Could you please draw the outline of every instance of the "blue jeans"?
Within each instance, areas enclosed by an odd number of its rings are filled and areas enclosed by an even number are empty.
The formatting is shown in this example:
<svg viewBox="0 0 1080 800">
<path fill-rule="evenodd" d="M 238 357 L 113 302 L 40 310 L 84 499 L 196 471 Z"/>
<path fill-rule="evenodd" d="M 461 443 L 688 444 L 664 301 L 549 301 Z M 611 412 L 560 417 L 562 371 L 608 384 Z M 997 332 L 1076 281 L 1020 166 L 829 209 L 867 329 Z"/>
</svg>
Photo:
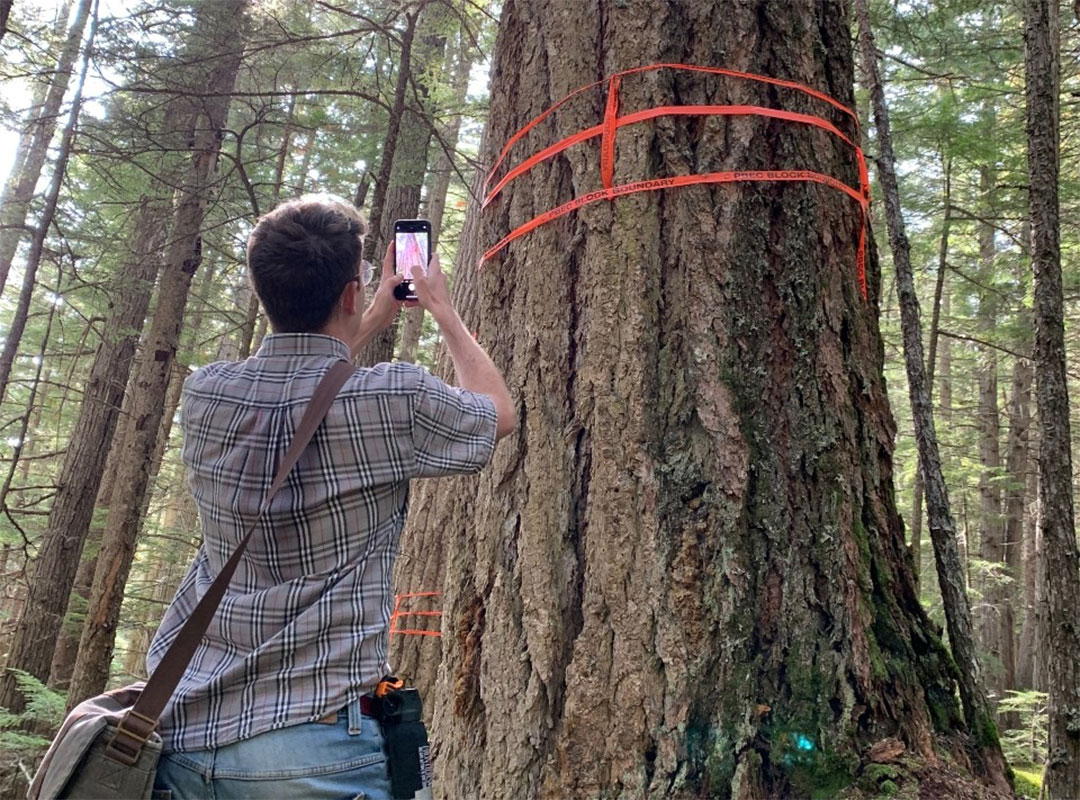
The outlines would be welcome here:
<svg viewBox="0 0 1080 800">
<path fill-rule="evenodd" d="M 155 796 L 175 800 L 253 798 L 299 798 L 325 800 L 390 800 L 390 787 L 383 738 L 378 721 L 360 714 L 359 701 L 354 701 L 346 710 L 340 711 L 336 724 L 306 723 L 260 734 L 248 739 L 211 750 L 164 753 L 160 759 L 155 784 Z"/>
</svg>

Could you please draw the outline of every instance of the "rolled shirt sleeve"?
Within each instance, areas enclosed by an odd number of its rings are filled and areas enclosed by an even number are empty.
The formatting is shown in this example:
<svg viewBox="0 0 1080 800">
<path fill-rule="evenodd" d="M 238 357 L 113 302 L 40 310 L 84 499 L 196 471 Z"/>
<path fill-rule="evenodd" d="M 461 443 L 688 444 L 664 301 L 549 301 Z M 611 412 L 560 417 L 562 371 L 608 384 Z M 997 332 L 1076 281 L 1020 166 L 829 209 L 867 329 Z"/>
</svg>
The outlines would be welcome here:
<svg viewBox="0 0 1080 800">
<path fill-rule="evenodd" d="M 450 386 L 421 368 L 419 381 L 413 400 L 413 441 L 416 466 L 416 477 L 438 477 L 477 472 L 489 463 L 494 449 L 497 416 L 493 401 L 485 395 Z"/>
</svg>

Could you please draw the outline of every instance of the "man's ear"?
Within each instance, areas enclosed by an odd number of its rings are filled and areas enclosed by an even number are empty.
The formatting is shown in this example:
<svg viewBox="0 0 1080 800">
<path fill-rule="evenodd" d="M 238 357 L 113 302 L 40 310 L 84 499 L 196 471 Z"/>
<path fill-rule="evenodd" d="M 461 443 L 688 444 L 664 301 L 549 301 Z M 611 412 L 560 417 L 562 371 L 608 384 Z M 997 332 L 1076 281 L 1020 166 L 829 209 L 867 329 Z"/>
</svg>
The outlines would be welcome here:
<svg viewBox="0 0 1080 800">
<path fill-rule="evenodd" d="M 345 286 L 339 299 L 339 305 L 344 313 L 348 316 L 352 316 L 357 313 L 362 303 L 358 288 L 359 285 L 357 281 L 350 281 Z"/>
</svg>

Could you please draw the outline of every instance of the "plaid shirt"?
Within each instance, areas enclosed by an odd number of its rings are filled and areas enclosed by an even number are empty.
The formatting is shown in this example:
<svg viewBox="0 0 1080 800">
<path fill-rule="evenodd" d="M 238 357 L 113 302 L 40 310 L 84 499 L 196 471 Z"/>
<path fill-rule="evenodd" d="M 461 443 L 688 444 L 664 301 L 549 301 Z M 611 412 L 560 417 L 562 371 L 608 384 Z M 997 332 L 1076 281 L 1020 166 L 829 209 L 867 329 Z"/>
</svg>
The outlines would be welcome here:
<svg viewBox="0 0 1080 800">
<path fill-rule="evenodd" d="M 396 363 L 361 369 L 345 384 L 329 413 L 258 525 L 213 621 L 162 718 L 160 729 L 168 750 L 199 750 L 222 746 L 270 730 L 319 719 L 371 689 L 386 672 L 392 567 L 406 516 L 409 479 L 478 472 L 489 460 L 494 446 L 496 413 L 489 397 L 450 387 L 415 365 Z M 183 455 L 205 538 L 148 651 L 148 668 L 153 669 L 254 518 L 317 383 L 337 359 L 349 359 L 349 348 L 337 338 L 312 334 L 277 334 L 267 337 L 256 356 L 240 363 L 213 363 L 188 377 L 182 401 Z"/>
</svg>

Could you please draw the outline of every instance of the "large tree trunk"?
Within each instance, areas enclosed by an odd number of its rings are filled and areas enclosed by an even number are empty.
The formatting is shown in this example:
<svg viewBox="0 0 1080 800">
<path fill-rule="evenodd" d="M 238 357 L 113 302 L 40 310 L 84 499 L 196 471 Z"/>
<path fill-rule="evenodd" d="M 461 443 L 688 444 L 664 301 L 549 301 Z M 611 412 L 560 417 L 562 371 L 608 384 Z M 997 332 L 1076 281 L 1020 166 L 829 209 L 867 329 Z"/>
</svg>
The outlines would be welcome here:
<svg viewBox="0 0 1080 800">
<path fill-rule="evenodd" d="M 1080 797 L 1080 631 L 1076 614 L 1080 606 L 1080 565 L 1074 521 L 1071 445 L 1064 334 L 1058 186 L 1060 137 L 1059 128 L 1060 61 L 1059 5 L 1049 0 L 1025 0 L 1025 14 L 1027 127 L 1036 333 L 1034 359 L 1039 427 L 1040 523 L 1046 580 L 1046 612 L 1041 639 L 1048 657 L 1049 719 L 1048 761 L 1044 784 L 1051 800 Z"/>
<path fill-rule="evenodd" d="M 124 587 L 134 553 L 135 541 L 145 507 L 145 499 L 167 391 L 192 278 L 201 260 L 201 226 L 211 187 L 230 100 L 241 58 L 246 0 L 223 0 L 217 3 L 200 5 L 197 26 L 206 29 L 208 54 L 203 61 L 208 90 L 198 115 L 189 169 L 180 188 L 155 311 L 147 339 L 147 357 L 140 361 L 135 379 L 131 430 L 126 441 L 106 524 L 83 634 L 68 696 L 69 707 L 105 689 Z"/>
<path fill-rule="evenodd" d="M 105 516 L 111 506 L 113 493 L 120 470 L 120 463 L 126 452 L 126 443 L 133 427 L 132 408 L 135 393 L 132 385 L 125 394 L 120 420 L 105 465 L 95 507 L 96 515 L 100 521 L 91 524 L 69 604 L 69 610 L 54 653 L 50 671 L 49 684 L 51 688 L 67 691 L 75 668 L 104 533 Z M 159 471 L 172 428 L 173 420 L 181 398 L 182 385 L 189 370 L 177 365 L 169 384 L 155 449 L 151 457 L 150 482 L 155 480 Z M 151 492 L 146 492 L 144 507 L 149 501 Z M 78 604 L 78 609 L 72 609 L 72 604 Z"/>
<path fill-rule="evenodd" d="M 94 0 L 79 0 L 74 19 L 58 59 L 56 69 L 42 105 L 35 108 L 36 115 L 29 123 L 20 140 L 20 149 L 25 156 L 17 159 L 0 203 L 0 292 L 3 291 L 13 259 L 24 232 L 30 206 L 60 115 L 60 109 L 71 78 L 76 58 L 79 53 L 84 31 Z M 38 227 L 47 228 L 51 219 L 43 216 Z"/>
<path fill-rule="evenodd" d="M 974 738 L 985 774 L 991 783 L 1004 791 L 1011 791 L 991 709 L 983 687 L 956 528 L 950 507 L 939 454 L 926 375 L 918 302 L 900 201 L 888 112 L 870 21 L 868 0 L 855 0 L 860 44 L 880 151 L 877 166 L 884 197 L 886 218 L 895 271 L 903 334 L 905 364 L 921 470 L 924 475 L 928 521 L 951 648 L 958 672 L 960 693 L 965 719 Z"/>
<path fill-rule="evenodd" d="M 731 184 L 638 194 L 592 204 L 519 240 L 478 275 L 464 315 L 507 376 L 521 410 L 518 432 L 500 444 L 492 467 L 476 479 L 422 484 L 415 494 L 398 587 L 428 589 L 425 542 L 438 535 L 446 547 L 442 661 L 433 698 L 437 778 L 446 797 L 775 797 L 839 791 L 855 780 L 870 745 L 888 736 L 901 737 L 918 763 L 935 762 L 933 731 L 954 732 L 961 725 L 951 661 L 916 596 L 892 483 L 893 422 L 882 383 L 883 350 L 876 319 L 880 279 L 871 261 L 869 303 L 861 298 L 855 267 L 860 224 L 859 208 L 844 194 L 811 184 Z M 852 105 L 853 69 L 848 20 L 841 5 L 599 0 L 591 24 L 582 25 L 577 1 L 505 2 L 493 63 L 492 112 L 482 163 L 542 108 L 606 72 L 653 62 L 714 64 L 804 81 Z M 619 132 L 614 182 L 722 169 L 812 168 L 858 184 L 851 148 L 799 126 L 748 118 L 699 120 L 663 119 Z M 487 245 L 534 215 L 602 185 L 596 143 L 543 163 L 509 185 L 481 222 Z M 743 81 L 665 70 L 624 78 L 619 99 L 626 112 L 674 103 L 749 103 L 831 114 L 817 103 Z M 525 154 L 601 121 L 604 94 L 582 95 L 539 126 Z"/>
<path fill-rule="evenodd" d="M 69 686 L 77 655 L 103 534 L 103 515 L 110 505 L 124 440 L 130 427 L 131 408 L 133 393 L 129 382 L 124 391 L 123 400 L 104 464 L 94 506 L 95 513 L 91 518 L 64 620 L 56 644 L 49 672 L 49 687 L 59 691 L 66 691 Z M 154 263 L 160 264 L 159 253 Z M 130 373 L 134 356 L 128 366 Z M 150 292 L 147 287 L 147 305 Z"/>
<path fill-rule="evenodd" d="M 157 558 L 150 569 L 154 576 L 153 603 L 145 604 L 137 622 L 132 627 L 128 651 L 124 657 L 125 673 L 145 677 L 145 658 L 156 619 L 160 620 L 160 612 L 175 592 L 175 585 L 172 592 L 163 595 L 161 576 L 162 561 Z M 140 518 L 145 520 L 153 495 L 152 488 L 158 479 L 166 450 L 169 444 L 175 417 L 181 401 L 183 385 L 191 370 L 174 361 L 174 370 L 168 382 L 168 389 L 156 443 L 152 454 L 147 489 L 144 494 Z M 176 516 L 175 503 L 170 503 L 166 509 L 173 514 L 167 518 L 166 525 L 175 522 Z M 123 606 L 131 589 L 125 581 Z M 186 487 L 181 486 L 179 493 L 186 493 Z"/>
</svg>

